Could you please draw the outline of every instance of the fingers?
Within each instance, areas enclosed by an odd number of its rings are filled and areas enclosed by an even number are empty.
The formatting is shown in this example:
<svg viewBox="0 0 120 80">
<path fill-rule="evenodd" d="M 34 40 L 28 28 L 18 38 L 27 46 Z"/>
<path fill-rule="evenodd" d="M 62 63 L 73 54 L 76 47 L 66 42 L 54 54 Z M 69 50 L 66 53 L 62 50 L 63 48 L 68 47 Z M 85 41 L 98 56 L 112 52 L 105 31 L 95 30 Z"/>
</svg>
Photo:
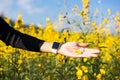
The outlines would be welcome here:
<svg viewBox="0 0 120 80">
<path fill-rule="evenodd" d="M 97 49 L 84 48 L 80 48 L 79 50 L 83 53 L 81 54 L 74 53 L 77 54 L 72 56 L 77 57 L 87 57 L 88 58 L 93 57 L 97 57 L 99 55 L 97 53 L 101 52 Z"/>
<path fill-rule="evenodd" d="M 76 53 L 72 55 L 69 55 L 69 57 L 81 58 L 79 57 L 83 58 L 87 58 L 96 57 L 99 55 L 90 53 L 84 54 L 76 54 Z"/>
<path fill-rule="evenodd" d="M 90 58 L 93 57 L 97 57 L 98 55 L 97 54 L 89 53 L 85 53 L 78 56 L 83 57 Z"/>
<path fill-rule="evenodd" d="M 100 50 L 96 49 L 86 48 L 84 48 L 84 52 L 89 53 L 100 53 Z"/>
</svg>

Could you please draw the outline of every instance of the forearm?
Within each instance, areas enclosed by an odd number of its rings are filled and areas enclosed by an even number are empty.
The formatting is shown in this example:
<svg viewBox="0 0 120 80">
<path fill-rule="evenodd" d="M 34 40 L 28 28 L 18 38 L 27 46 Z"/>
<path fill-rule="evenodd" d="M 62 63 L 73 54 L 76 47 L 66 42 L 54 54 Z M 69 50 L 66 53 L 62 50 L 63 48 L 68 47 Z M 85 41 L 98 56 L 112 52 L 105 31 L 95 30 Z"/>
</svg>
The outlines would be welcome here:
<svg viewBox="0 0 120 80">
<path fill-rule="evenodd" d="M 0 19 L 0 38 L 4 43 L 5 41 L 6 45 L 11 45 L 12 47 L 19 48 L 31 51 L 40 52 L 40 48 L 44 42 L 44 40 L 40 40 L 32 36 L 25 34 L 22 33 L 16 30 L 11 27 L 1 18 Z"/>
<path fill-rule="evenodd" d="M 6 45 L 11 45 L 12 47 L 28 50 L 30 51 L 41 52 L 39 51 L 44 52 L 51 52 L 55 53 L 55 50 L 51 48 L 53 48 L 53 43 L 47 42 L 43 41 L 45 40 L 40 40 L 32 36 L 25 34 L 22 33 L 16 30 L 11 27 L 1 18 L 0 19 L 0 28 L 1 26 L 0 31 L 0 38 L 4 43 L 5 41 Z"/>
</svg>

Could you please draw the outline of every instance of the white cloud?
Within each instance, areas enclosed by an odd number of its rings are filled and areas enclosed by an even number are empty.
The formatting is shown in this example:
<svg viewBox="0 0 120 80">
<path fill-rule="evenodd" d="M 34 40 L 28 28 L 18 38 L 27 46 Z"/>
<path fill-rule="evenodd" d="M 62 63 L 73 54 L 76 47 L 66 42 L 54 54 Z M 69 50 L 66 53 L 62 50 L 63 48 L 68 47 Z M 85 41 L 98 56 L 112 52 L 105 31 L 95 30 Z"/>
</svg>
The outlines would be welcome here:
<svg viewBox="0 0 120 80">
<path fill-rule="evenodd" d="M 33 2 L 34 4 L 34 0 L 18 0 L 18 6 L 25 10 L 26 11 L 31 14 L 38 13 L 43 13 L 45 8 L 39 8 L 39 7 L 34 5 Z"/>
<path fill-rule="evenodd" d="M 14 0 L 0 0 L 0 13 L 7 11 L 12 5 L 13 1 Z"/>
</svg>

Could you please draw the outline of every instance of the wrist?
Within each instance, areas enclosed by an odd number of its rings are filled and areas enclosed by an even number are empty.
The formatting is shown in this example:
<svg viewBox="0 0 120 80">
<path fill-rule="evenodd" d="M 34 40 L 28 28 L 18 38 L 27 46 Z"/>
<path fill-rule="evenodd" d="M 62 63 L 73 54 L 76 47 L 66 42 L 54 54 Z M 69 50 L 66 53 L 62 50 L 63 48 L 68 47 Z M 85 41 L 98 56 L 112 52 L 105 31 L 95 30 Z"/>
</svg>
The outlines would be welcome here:
<svg viewBox="0 0 120 80">
<path fill-rule="evenodd" d="M 53 42 L 52 47 L 52 53 L 56 54 L 59 53 L 59 50 L 61 46 L 61 43 L 57 42 Z"/>
<path fill-rule="evenodd" d="M 48 42 L 44 42 L 40 49 L 40 51 L 45 52 L 51 52 L 52 50 L 52 43 Z"/>
<path fill-rule="evenodd" d="M 55 54 L 59 53 L 59 50 L 61 46 L 61 43 L 57 42 L 49 43 L 51 42 L 44 42 L 40 49 L 40 51 L 45 52 L 51 52 Z"/>
</svg>

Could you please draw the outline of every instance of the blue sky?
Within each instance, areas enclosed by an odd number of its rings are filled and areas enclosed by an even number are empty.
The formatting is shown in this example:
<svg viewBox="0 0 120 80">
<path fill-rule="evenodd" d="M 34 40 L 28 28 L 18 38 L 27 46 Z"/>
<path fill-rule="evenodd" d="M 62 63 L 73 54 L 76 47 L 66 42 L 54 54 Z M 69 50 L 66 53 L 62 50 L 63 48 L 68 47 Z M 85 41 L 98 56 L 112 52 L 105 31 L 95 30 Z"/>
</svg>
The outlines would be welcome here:
<svg viewBox="0 0 120 80">
<path fill-rule="evenodd" d="M 16 20 L 17 16 L 19 12 L 22 14 L 22 17 L 25 23 L 30 24 L 28 23 L 41 24 L 45 24 L 46 17 L 49 17 L 52 21 L 57 22 L 58 18 L 58 14 L 61 13 L 65 13 L 66 11 L 64 7 L 64 0 L 0 0 L 0 14 L 4 14 L 4 15 L 9 17 L 13 20 Z M 108 8 L 111 8 L 112 13 L 114 13 L 118 11 L 120 12 L 120 0 L 101 0 L 101 4 L 102 12 L 105 13 L 106 13 Z M 80 10 L 81 10 L 82 6 L 81 1 L 83 0 L 66 0 L 66 6 L 69 12 L 72 12 L 72 9 L 74 5 L 78 5 Z M 95 10 L 97 7 L 99 10 L 100 6 L 98 4 L 98 0 L 91 0 L 90 5 L 91 12 L 92 11 L 96 11 Z"/>
</svg>

